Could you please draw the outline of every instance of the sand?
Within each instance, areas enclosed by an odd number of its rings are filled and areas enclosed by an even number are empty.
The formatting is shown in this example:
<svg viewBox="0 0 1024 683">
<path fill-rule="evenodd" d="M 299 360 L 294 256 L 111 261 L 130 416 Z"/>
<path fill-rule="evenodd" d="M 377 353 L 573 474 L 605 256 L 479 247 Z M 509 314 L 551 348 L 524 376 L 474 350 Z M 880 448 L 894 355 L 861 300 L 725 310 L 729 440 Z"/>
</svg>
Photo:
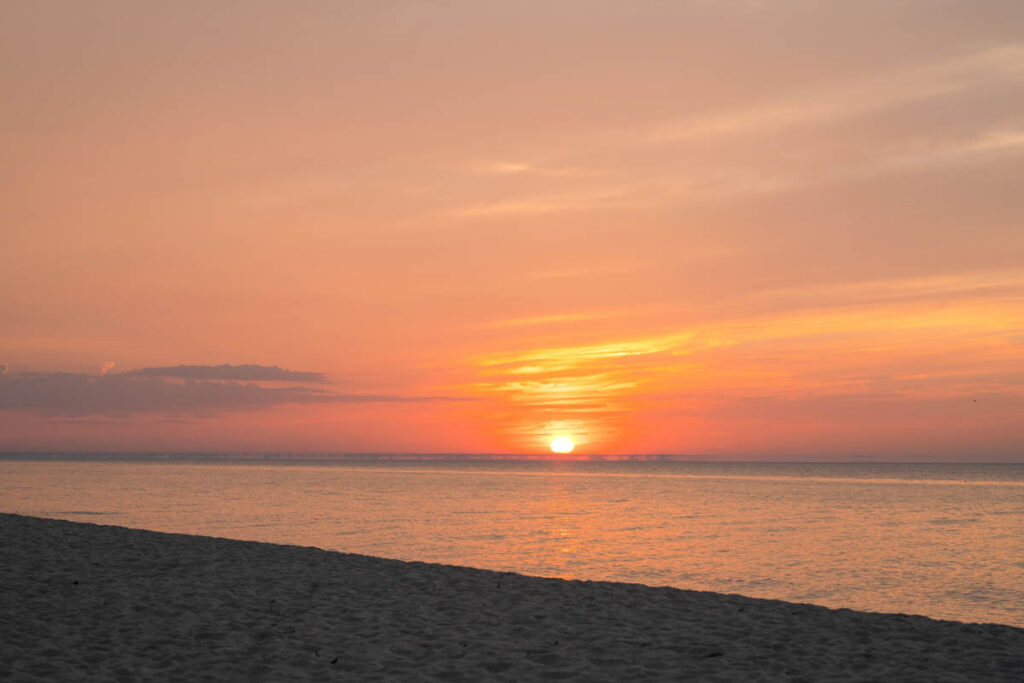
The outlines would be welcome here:
<svg viewBox="0 0 1024 683">
<path fill-rule="evenodd" d="M 458 567 L 391 560 L 298 547 L 171 534 L 2 514 L 0 518 L 0 680 L 322 680 L 477 681 L 481 680 L 696 681 L 796 680 L 817 681 L 1024 681 L 1024 629 L 998 625 L 972 625 L 913 616 L 874 614 L 726 595 L 628 584 L 547 579 Z"/>
</svg>

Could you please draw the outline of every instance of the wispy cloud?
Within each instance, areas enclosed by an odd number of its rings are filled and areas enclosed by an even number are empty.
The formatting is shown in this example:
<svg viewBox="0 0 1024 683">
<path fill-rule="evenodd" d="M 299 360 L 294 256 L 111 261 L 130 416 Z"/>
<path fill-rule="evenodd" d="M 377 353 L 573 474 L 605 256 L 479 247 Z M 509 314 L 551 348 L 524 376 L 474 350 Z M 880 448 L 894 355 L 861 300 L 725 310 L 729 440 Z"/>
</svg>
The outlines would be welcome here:
<svg viewBox="0 0 1024 683">
<path fill-rule="evenodd" d="M 648 205 L 650 203 L 628 189 L 619 187 L 560 194 L 524 195 L 514 198 L 474 204 L 454 208 L 450 212 L 455 215 L 466 218 L 540 214 L 571 211 L 590 211 L 603 209 L 637 207 Z"/>
<path fill-rule="evenodd" d="M 666 121 L 637 124 L 567 140 L 557 160 L 540 163 L 525 161 L 494 162 L 473 167 L 482 175 L 545 178 L 565 186 L 559 193 L 543 193 L 533 186 L 513 188 L 504 199 L 455 207 L 451 212 L 462 217 L 494 217 L 659 206 L 671 203 L 716 202 L 740 197 L 777 194 L 879 174 L 914 171 L 987 160 L 1024 151 L 1024 131 L 997 117 L 949 139 L 947 132 L 920 125 L 918 116 L 914 133 L 900 132 L 900 107 L 912 107 L 928 101 L 959 102 L 978 89 L 995 88 L 1004 90 L 1024 81 L 1024 43 L 994 46 L 938 61 L 865 76 L 820 87 L 776 101 L 752 102 L 745 106 Z M 815 129 L 845 129 L 871 119 L 876 131 L 892 131 L 897 140 L 866 139 L 864 144 L 819 156 L 794 136 Z M 793 139 L 787 150 L 762 149 L 779 139 Z M 741 140 L 750 142 L 749 149 L 735 149 Z"/>
<path fill-rule="evenodd" d="M 1003 129 L 984 132 L 969 138 L 930 144 L 920 144 L 908 147 L 898 153 L 883 156 L 876 164 L 869 165 L 869 170 L 913 170 L 932 167 L 950 166 L 978 161 L 983 161 L 1002 156 L 1024 153 L 1024 131 Z"/>
<path fill-rule="evenodd" d="M 592 278 L 601 276 L 622 275 L 637 272 L 649 267 L 649 263 L 627 261 L 620 263 L 595 263 L 587 265 L 577 265 L 570 267 L 526 271 L 521 275 L 525 280 L 559 280 L 579 278 Z M 699 256 L 710 254 L 709 250 L 693 250 Z"/>
<path fill-rule="evenodd" d="M 772 300 L 786 302 L 791 309 L 813 307 L 834 307 L 853 304 L 860 305 L 887 302 L 893 303 L 940 299 L 944 300 L 980 298 L 991 299 L 1000 295 L 1021 296 L 1024 292 L 1024 270 L 990 270 L 977 272 L 967 272 L 909 278 L 893 278 L 820 284 L 811 289 L 804 287 L 790 287 L 765 289 L 751 293 L 751 298 L 761 302 Z"/>
<path fill-rule="evenodd" d="M 616 314 L 608 312 L 585 312 L 583 313 L 572 313 L 502 319 L 489 322 L 483 325 L 487 327 L 526 327 L 573 323 L 610 317 Z"/>
<path fill-rule="evenodd" d="M 606 170 L 593 167 L 557 165 L 549 165 L 540 163 L 501 161 L 481 164 L 474 167 L 478 173 L 489 175 L 527 175 L 556 178 L 588 177 L 607 174 Z"/>
<path fill-rule="evenodd" d="M 631 135 L 630 139 L 656 143 L 702 139 L 714 136 L 769 132 L 795 126 L 824 123 L 846 119 L 885 109 L 897 105 L 951 94 L 992 82 L 1017 81 L 1024 78 L 1024 45 L 1012 44 L 987 49 L 935 64 L 919 66 L 839 85 L 827 91 L 816 90 L 803 96 L 697 118 L 655 125 L 639 136 Z"/>
</svg>

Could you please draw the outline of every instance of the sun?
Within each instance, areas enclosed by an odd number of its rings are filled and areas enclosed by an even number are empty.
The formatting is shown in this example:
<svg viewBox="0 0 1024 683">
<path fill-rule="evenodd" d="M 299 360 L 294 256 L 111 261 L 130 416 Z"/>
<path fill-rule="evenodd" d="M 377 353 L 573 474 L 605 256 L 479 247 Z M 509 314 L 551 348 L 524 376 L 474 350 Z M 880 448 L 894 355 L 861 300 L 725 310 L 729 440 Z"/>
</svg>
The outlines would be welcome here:
<svg viewBox="0 0 1024 683">
<path fill-rule="evenodd" d="M 550 448 L 553 453 L 566 454 L 570 453 L 574 450 L 575 446 L 574 442 L 569 437 L 561 436 L 552 440 L 550 444 Z"/>
</svg>

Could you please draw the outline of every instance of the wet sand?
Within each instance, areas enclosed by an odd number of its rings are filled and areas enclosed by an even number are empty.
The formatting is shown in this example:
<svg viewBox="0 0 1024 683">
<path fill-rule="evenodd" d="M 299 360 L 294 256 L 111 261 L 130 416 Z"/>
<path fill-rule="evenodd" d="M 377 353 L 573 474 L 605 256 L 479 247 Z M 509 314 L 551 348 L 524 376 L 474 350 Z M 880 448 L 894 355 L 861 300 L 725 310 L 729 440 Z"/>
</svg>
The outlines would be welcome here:
<svg viewBox="0 0 1024 683">
<path fill-rule="evenodd" d="M 391 560 L 305 548 L 164 533 L 0 514 L 0 680 L 398 680 L 402 681 L 555 680 L 604 681 L 662 680 L 733 681 L 1024 681 L 1024 629 L 933 620 L 916 616 L 875 614 L 735 596 L 629 584 L 546 579 L 460 567 Z"/>
</svg>

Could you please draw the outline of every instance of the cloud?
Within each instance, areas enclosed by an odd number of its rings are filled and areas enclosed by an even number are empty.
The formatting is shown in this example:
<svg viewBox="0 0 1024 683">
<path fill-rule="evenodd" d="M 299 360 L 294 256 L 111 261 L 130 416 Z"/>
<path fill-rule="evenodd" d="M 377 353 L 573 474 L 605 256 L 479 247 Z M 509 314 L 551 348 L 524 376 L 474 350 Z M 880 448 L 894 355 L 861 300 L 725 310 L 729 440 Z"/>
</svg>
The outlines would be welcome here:
<svg viewBox="0 0 1024 683">
<path fill-rule="evenodd" d="M 263 382 L 274 382 L 285 381 L 311 383 L 328 383 L 327 377 L 324 373 L 287 370 L 278 366 L 265 366 L 250 364 L 233 365 L 223 364 L 219 365 L 185 365 L 142 368 L 126 373 L 138 377 L 184 379 L 191 380 L 221 380 Z"/>
<path fill-rule="evenodd" d="M 536 215 L 561 212 L 586 211 L 644 207 L 650 202 L 636 197 L 634 189 L 621 186 L 616 187 L 554 195 L 548 194 L 532 196 L 525 195 L 506 200 L 475 204 L 455 208 L 451 213 L 456 216 L 467 218 L 490 217 L 512 215 Z"/>
<path fill-rule="evenodd" d="M 952 95 L 989 83 L 1017 82 L 1024 73 L 1024 46 L 1012 44 L 991 47 L 941 62 L 883 74 L 858 82 L 842 84 L 829 91 L 818 90 L 795 99 L 769 103 L 697 119 L 680 121 L 651 127 L 644 139 L 653 143 L 699 139 L 716 135 L 759 134 L 791 127 L 826 123 L 871 114 L 897 105 Z"/>
<path fill-rule="evenodd" d="M 224 365 L 220 366 L 180 366 L 176 368 L 147 368 L 131 372 L 96 375 L 60 372 L 17 373 L 0 376 L 0 411 L 29 411 L 48 417 L 119 416 L 142 414 L 185 415 L 195 417 L 266 408 L 289 403 L 298 404 L 412 402 L 459 400 L 442 396 L 404 396 L 384 394 L 339 394 L 322 388 L 302 386 L 264 386 L 253 382 L 219 379 L 231 373 L 250 380 L 283 381 L 291 372 L 273 367 Z M 321 373 L 293 373 L 295 375 L 312 377 L 314 382 L 323 381 Z"/>
<path fill-rule="evenodd" d="M 920 173 L 963 164 L 992 162 L 1024 151 L 1024 137 L 1017 120 L 1004 114 L 1014 109 L 1024 74 L 1024 43 L 986 45 L 950 56 L 919 58 L 915 63 L 805 86 L 780 97 L 762 97 L 668 118 L 610 126 L 602 131 L 567 135 L 558 152 L 544 151 L 544 164 L 523 160 L 497 161 L 473 166 L 475 174 L 493 177 L 493 186 L 504 194 L 491 201 L 462 201 L 450 211 L 463 218 L 531 217 L 557 213 L 641 209 L 665 205 L 774 195 L 834 183 L 842 184 L 887 173 Z"/>
<path fill-rule="evenodd" d="M 550 166 L 532 163 L 516 162 L 492 162 L 473 167 L 480 173 L 487 175 L 529 175 L 549 177 L 572 177 L 601 175 L 607 172 L 603 170 L 591 168 L 560 166 Z"/>
<path fill-rule="evenodd" d="M 501 319 L 487 322 L 481 325 L 487 327 L 525 327 L 543 325 L 577 323 L 611 316 L 611 313 L 584 312 L 580 313 L 572 313 L 525 317 Z"/>
<path fill-rule="evenodd" d="M 836 307 L 884 302 L 899 303 L 944 300 L 944 301 L 990 299 L 1005 297 L 1017 297 L 1024 293 L 1024 270 L 1003 269 L 974 272 L 966 271 L 922 277 L 843 281 L 818 285 L 812 289 L 805 287 L 787 287 L 764 289 L 750 294 L 762 308 L 771 301 L 785 301 L 791 309 Z"/>
<path fill-rule="evenodd" d="M 108 361 L 103 364 L 99 375 L 106 375 L 115 368 L 115 363 L 112 361 Z"/>
<path fill-rule="evenodd" d="M 955 141 L 944 145 L 932 145 L 924 149 L 912 149 L 898 155 L 882 159 L 878 166 L 899 169 L 913 169 L 953 165 L 981 161 L 1024 152 L 1024 131 L 1016 130 L 995 130 L 984 132 L 972 139 Z"/>
<path fill-rule="evenodd" d="M 6 375 L 10 371 L 10 366 L 7 362 L 0 361 L 0 376 Z"/>
</svg>

